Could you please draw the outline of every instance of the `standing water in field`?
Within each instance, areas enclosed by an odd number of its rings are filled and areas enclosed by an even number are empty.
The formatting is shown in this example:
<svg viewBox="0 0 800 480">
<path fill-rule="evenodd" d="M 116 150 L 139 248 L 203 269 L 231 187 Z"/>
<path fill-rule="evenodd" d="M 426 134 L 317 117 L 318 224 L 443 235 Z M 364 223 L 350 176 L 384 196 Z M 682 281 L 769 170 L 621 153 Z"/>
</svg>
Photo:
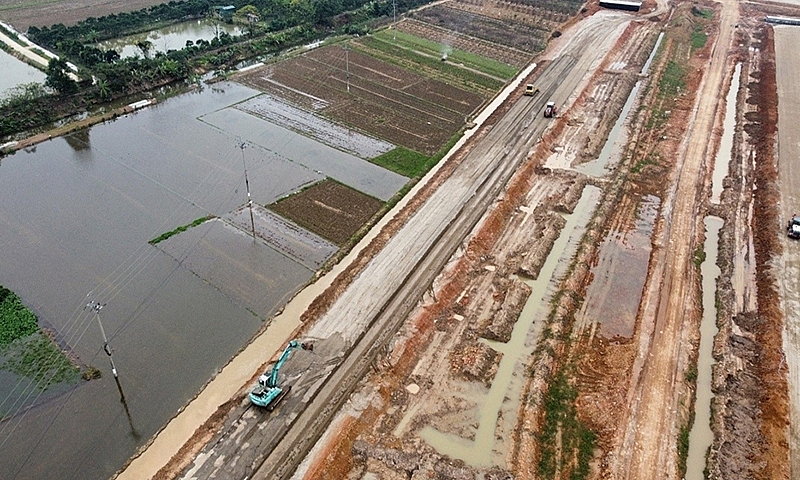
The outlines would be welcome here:
<svg viewBox="0 0 800 480">
<path fill-rule="evenodd" d="M 513 402 L 517 401 L 521 391 L 511 391 L 512 377 L 515 368 L 532 353 L 533 347 L 525 344 L 531 329 L 540 330 L 541 322 L 535 324 L 535 320 L 544 318 L 549 305 L 546 301 L 551 284 L 565 274 L 601 191 L 595 186 L 586 186 L 573 214 L 566 216 L 567 221 L 559 237 L 554 244 L 536 280 L 525 281 L 533 289 L 513 329 L 509 342 L 504 343 L 482 339 L 480 340 L 503 355 L 488 394 L 479 405 L 479 421 L 474 440 L 470 440 L 454 435 L 441 432 L 430 426 L 422 428 L 419 433 L 423 439 L 441 453 L 464 461 L 468 464 L 477 467 L 491 465 L 496 442 L 495 435 L 499 414 L 507 396 Z"/>
</svg>

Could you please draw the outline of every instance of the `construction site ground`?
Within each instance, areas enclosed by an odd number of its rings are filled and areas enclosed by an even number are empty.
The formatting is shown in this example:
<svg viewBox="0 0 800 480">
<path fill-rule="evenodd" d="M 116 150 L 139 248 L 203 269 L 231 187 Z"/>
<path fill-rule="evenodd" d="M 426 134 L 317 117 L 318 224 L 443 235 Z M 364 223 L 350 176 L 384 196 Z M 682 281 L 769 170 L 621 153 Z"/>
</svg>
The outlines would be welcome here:
<svg viewBox="0 0 800 480">
<path fill-rule="evenodd" d="M 762 21 L 765 13 L 800 16 L 791 6 L 727 1 L 677 5 L 651 4 L 643 14 L 588 10 L 552 40 L 528 79 L 541 89 L 541 97 L 523 97 L 521 85 L 490 107 L 461 147 L 420 183 L 345 261 L 291 304 L 247 350 L 218 376 L 118 478 L 181 478 L 415 479 L 420 478 L 683 478 L 694 401 L 699 339 L 703 218 L 709 214 L 723 219 L 718 257 L 717 318 L 712 386 L 712 443 L 706 469 L 713 478 L 790 478 L 798 475 L 798 432 L 789 425 L 798 416 L 797 309 L 800 293 L 796 282 L 800 248 L 785 236 L 785 221 L 797 205 L 796 122 L 791 122 L 800 94 L 793 82 L 799 69 L 789 53 L 797 41 L 792 27 L 774 28 Z M 286 363 L 285 380 L 294 390 L 274 413 L 255 409 L 244 399 L 264 351 L 277 352 L 292 336 L 316 341 L 315 352 L 300 352 Z M 638 95 L 619 135 L 620 150 L 599 173 L 593 167 L 636 82 Z M 391 319 L 364 352 L 365 365 L 346 363 L 390 308 L 411 313 Z M 735 125 L 724 125 L 725 100 L 737 62 L 742 64 Z M 710 201 L 714 160 L 731 154 L 721 200 Z M 734 128 L 733 152 L 718 152 L 723 128 Z M 549 99 L 561 107 L 556 119 L 543 119 L 540 108 Z M 410 285 L 425 295 L 405 297 L 394 307 L 397 292 Z M 641 71 L 661 31 L 661 46 L 646 74 Z M 457 223 L 477 210 L 475 223 Z M 423 263 L 438 255 L 442 264 Z"/>
</svg>

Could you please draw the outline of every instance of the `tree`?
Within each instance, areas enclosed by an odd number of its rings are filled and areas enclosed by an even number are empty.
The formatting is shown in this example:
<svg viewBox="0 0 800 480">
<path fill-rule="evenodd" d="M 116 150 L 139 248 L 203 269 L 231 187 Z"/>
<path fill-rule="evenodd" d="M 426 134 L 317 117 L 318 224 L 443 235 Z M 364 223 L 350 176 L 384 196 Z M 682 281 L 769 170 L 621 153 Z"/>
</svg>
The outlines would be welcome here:
<svg viewBox="0 0 800 480">
<path fill-rule="evenodd" d="M 78 84 L 67 74 L 68 66 L 66 60 L 53 58 L 49 61 L 46 76 L 45 85 L 55 90 L 62 95 L 69 95 L 78 92 Z"/>
</svg>

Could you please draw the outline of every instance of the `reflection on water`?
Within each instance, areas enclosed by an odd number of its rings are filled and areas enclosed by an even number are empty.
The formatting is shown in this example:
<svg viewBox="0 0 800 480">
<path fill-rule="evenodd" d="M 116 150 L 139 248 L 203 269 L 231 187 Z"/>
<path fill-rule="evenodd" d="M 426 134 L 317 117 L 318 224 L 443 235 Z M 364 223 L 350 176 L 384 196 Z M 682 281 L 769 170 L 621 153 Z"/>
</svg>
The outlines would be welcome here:
<svg viewBox="0 0 800 480">
<path fill-rule="evenodd" d="M 147 241 L 208 214 L 221 217 L 245 204 L 242 150 L 237 147 L 237 136 L 251 146 L 256 139 L 247 135 L 248 124 L 264 122 L 244 113 L 229 129 L 207 125 L 198 118 L 248 99 L 259 92 L 234 83 L 221 83 L 192 94 L 173 97 L 155 107 L 144 109 L 4 157 L 0 171 L 0 283 L 17 293 L 83 363 L 100 368 L 103 378 L 81 383 L 66 394 L 50 399 L 0 425 L 0 477 L 23 479 L 52 478 L 55 471 L 61 479 L 108 478 L 214 375 L 314 272 L 290 258 L 227 227 L 208 234 L 199 229 L 174 237 L 170 256 Z M 283 132 L 283 157 L 254 147 L 245 150 L 253 201 L 263 205 L 324 177 L 297 161 L 302 152 L 293 149 L 295 132 Z M 120 376 L 121 388 L 113 381 L 97 322 L 83 313 L 89 291 L 93 299 L 105 304 L 103 322 Z M 0 375 L 0 401 L 14 387 L 15 379 Z"/>
<path fill-rule="evenodd" d="M 168 26 L 147 32 L 123 37 L 99 43 L 98 48 L 105 50 L 115 49 L 122 58 L 137 56 L 143 56 L 143 51 L 136 45 L 147 40 L 151 45 L 149 54 L 171 50 L 179 50 L 186 47 L 187 41 L 196 42 L 200 39 L 210 41 L 223 33 L 234 36 L 241 35 L 242 31 L 239 27 L 207 19 L 200 19 Z"/>
</svg>

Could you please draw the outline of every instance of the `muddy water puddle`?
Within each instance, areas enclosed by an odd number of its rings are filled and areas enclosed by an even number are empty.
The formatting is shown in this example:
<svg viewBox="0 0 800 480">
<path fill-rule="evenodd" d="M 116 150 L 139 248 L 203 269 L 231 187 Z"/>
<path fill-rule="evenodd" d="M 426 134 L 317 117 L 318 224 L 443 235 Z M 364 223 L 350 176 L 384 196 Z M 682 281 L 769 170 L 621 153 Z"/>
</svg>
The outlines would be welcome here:
<svg viewBox="0 0 800 480">
<path fill-rule="evenodd" d="M 720 145 L 715 158 L 712 177 L 712 190 L 711 203 L 719 204 L 721 195 L 723 190 L 723 180 L 727 175 L 732 155 L 733 141 L 736 119 L 736 101 L 739 89 L 742 64 L 737 62 L 733 75 L 729 91 L 726 98 L 726 112 L 723 125 L 723 133 L 720 141 Z"/>
<path fill-rule="evenodd" d="M 641 84 L 641 79 L 635 83 L 628 97 L 617 120 L 613 126 L 605 143 L 597 159 L 591 161 L 575 167 L 575 170 L 594 177 L 601 177 L 620 160 L 622 150 L 626 143 L 628 135 L 624 128 L 628 120 L 629 114 L 638 94 Z M 653 49 L 641 72 L 642 75 L 646 75 L 663 38 L 664 32 L 660 33 Z"/>
<path fill-rule="evenodd" d="M 689 438 L 689 448 L 685 480 L 703 480 L 706 463 L 706 455 L 713 439 L 713 433 L 710 428 L 711 412 L 710 404 L 712 396 L 711 383 L 712 366 L 714 362 L 712 354 L 713 342 L 718 330 L 716 324 L 717 309 L 715 305 L 716 291 L 716 283 L 721 271 L 716 264 L 718 253 L 719 232 L 723 225 L 723 220 L 717 217 L 710 216 L 705 218 L 706 237 L 704 245 L 705 259 L 701 265 L 702 285 L 702 299 L 703 313 L 700 330 L 700 344 L 698 354 L 696 389 L 695 416 Z"/>
<path fill-rule="evenodd" d="M 628 230 L 616 230 L 611 232 L 602 243 L 598 257 L 598 262 L 592 269 L 593 279 L 587 290 L 586 297 L 578 316 L 579 324 L 597 326 L 597 334 L 606 338 L 626 339 L 632 337 L 643 290 L 647 275 L 649 258 L 652 250 L 651 238 L 660 202 L 658 197 L 648 195 L 641 200 L 634 225 Z"/>
<path fill-rule="evenodd" d="M 514 327 L 509 342 L 503 343 L 481 339 L 486 344 L 503 354 L 496 374 L 487 395 L 479 401 L 478 423 L 473 440 L 442 432 L 430 426 L 422 428 L 418 434 L 439 452 L 452 458 L 459 459 L 472 466 L 479 467 L 504 463 L 506 445 L 496 439 L 499 417 L 505 422 L 513 422 L 522 385 L 521 381 L 514 381 L 515 373 L 523 370 L 526 361 L 532 353 L 541 328 L 541 322 L 546 315 L 550 304 L 546 301 L 553 293 L 553 286 L 566 272 L 590 217 L 599 198 L 600 190 L 593 186 L 586 186 L 573 214 L 566 216 L 567 222 L 546 260 L 537 279 L 525 281 L 531 286 L 532 291 Z M 507 401 L 513 405 L 503 405 Z"/>
</svg>

